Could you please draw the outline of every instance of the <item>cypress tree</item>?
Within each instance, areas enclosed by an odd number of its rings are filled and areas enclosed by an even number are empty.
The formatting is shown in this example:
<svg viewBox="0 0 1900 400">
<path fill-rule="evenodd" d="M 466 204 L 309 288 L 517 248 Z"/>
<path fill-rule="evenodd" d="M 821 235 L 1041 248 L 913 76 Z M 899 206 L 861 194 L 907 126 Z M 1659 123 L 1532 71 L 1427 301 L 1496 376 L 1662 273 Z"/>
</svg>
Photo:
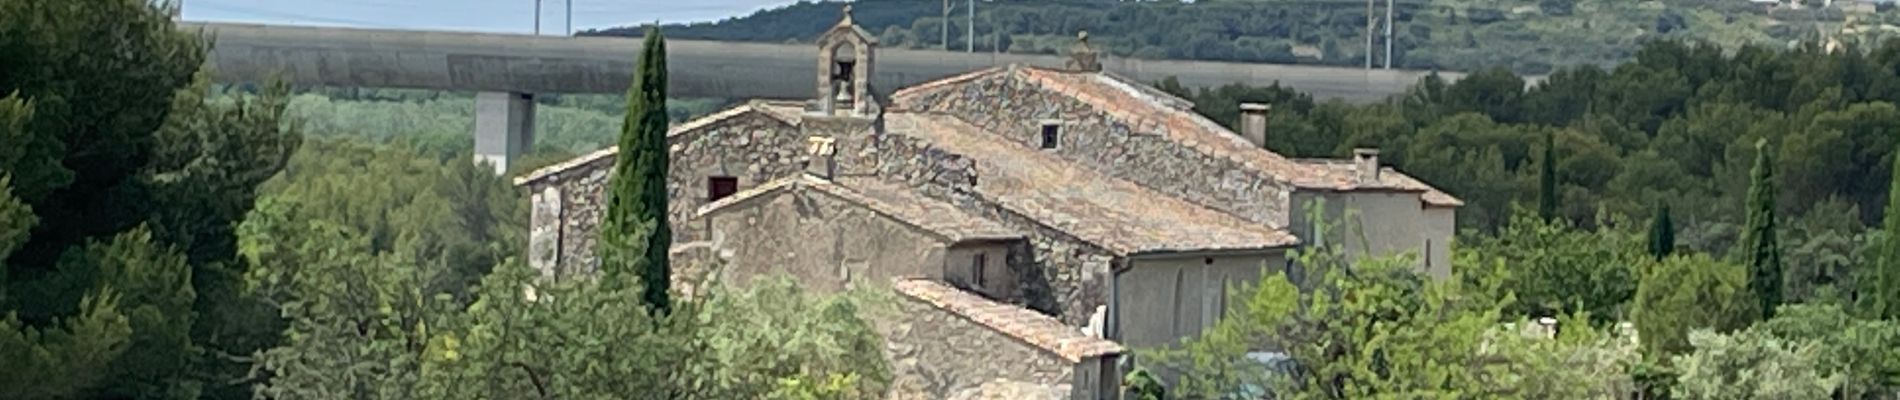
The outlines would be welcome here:
<svg viewBox="0 0 1900 400">
<path fill-rule="evenodd" d="M 629 279 L 638 280 L 643 290 L 641 297 L 646 305 L 663 314 L 670 309 L 669 293 L 670 271 L 668 252 L 671 242 L 667 211 L 666 175 L 669 163 L 665 140 L 667 121 L 665 92 L 667 81 L 664 38 L 657 27 L 649 27 L 646 33 L 633 84 L 628 93 L 628 105 L 618 146 L 619 151 L 607 195 L 607 214 L 600 230 L 601 267 L 607 284 L 616 288 Z"/>
<path fill-rule="evenodd" d="M 1652 256 L 1657 260 L 1661 260 L 1672 254 L 1675 244 L 1673 226 L 1668 205 L 1661 205 L 1658 209 L 1652 223 L 1649 234 L 1649 249 Z"/>
<path fill-rule="evenodd" d="M 1557 215 L 1558 204 L 1555 165 L 1554 134 L 1547 132 L 1540 174 L 1539 209 L 1539 216 L 1548 221 L 1553 220 Z"/>
<path fill-rule="evenodd" d="M 1900 318 L 1900 159 L 1893 162 L 1893 173 L 1890 179 L 1890 191 L 1883 222 L 1885 234 L 1876 248 L 1877 254 L 1870 263 L 1873 269 L 1867 276 L 1870 278 L 1861 283 L 1861 299 L 1866 304 L 1867 317 L 1877 319 Z"/>
<path fill-rule="evenodd" d="M 1760 314 L 1764 320 L 1771 318 L 1775 312 L 1774 308 L 1782 303 L 1783 288 L 1781 254 L 1775 230 L 1775 202 L 1776 192 L 1772 160 L 1766 138 L 1756 142 L 1757 156 L 1751 172 L 1751 185 L 1748 193 L 1746 225 L 1740 245 L 1750 274 L 1749 289 L 1755 295 L 1760 306 Z"/>
</svg>

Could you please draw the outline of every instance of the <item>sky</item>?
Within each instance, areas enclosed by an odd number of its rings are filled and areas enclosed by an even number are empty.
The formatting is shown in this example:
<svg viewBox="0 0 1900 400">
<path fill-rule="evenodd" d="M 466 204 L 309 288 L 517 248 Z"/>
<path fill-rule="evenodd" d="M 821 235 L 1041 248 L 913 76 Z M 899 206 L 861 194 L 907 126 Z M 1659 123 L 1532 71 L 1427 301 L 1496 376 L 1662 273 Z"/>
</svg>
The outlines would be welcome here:
<svg viewBox="0 0 1900 400">
<path fill-rule="evenodd" d="M 184 20 L 229 22 L 495 32 L 530 33 L 534 30 L 535 0 L 182 0 Z M 796 0 L 542 0 L 542 34 L 562 34 L 565 28 L 567 3 L 573 3 L 573 24 L 575 30 L 631 25 L 658 20 L 665 23 L 707 21 L 749 14 L 756 10 L 787 4 Z"/>
</svg>

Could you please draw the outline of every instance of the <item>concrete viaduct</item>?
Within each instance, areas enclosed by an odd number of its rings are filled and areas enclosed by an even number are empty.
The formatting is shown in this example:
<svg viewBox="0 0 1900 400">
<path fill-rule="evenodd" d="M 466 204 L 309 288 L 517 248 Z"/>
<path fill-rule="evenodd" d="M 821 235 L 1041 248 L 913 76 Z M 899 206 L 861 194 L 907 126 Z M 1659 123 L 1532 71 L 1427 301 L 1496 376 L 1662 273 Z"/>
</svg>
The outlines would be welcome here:
<svg viewBox="0 0 1900 400">
<path fill-rule="evenodd" d="M 640 41 L 628 38 L 540 36 L 509 34 L 181 22 L 181 29 L 202 30 L 216 39 L 210 62 L 222 83 L 254 83 L 276 77 L 298 86 L 410 88 L 477 92 L 475 133 L 477 159 L 493 162 L 499 169 L 532 147 L 535 93 L 623 93 L 630 84 Z M 810 78 L 817 54 L 815 45 L 687 40 L 667 40 L 671 96 L 692 97 L 803 99 L 817 95 Z M 1369 102 L 1402 91 L 1428 72 L 1263 64 L 1113 58 L 1104 62 L 1105 69 L 1151 82 L 1173 76 L 1187 86 L 1211 86 L 1239 82 L 1259 85 L 1276 81 L 1320 97 Z M 879 49 L 874 87 L 885 92 L 932 79 L 991 66 L 1013 63 L 1060 67 L 1065 59 L 1052 55 L 970 53 L 901 49 Z"/>
</svg>

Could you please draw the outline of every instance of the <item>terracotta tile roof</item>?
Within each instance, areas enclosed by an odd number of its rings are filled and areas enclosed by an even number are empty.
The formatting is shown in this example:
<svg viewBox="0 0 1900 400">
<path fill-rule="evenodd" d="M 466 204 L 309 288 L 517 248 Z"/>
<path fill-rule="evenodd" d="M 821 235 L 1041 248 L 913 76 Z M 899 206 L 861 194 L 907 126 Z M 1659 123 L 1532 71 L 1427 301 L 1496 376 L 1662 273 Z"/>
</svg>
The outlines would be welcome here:
<svg viewBox="0 0 1900 400">
<path fill-rule="evenodd" d="M 1066 325 L 1051 317 L 1024 308 L 995 302 L 936 281 L 921 279 L 910 279 L 896 281 L 893 286 L 898 293 L 957 315 L 1002 334 L 1022 341 L 1030 345 L 1074 363 L 1096 356 L 1122 354 L 1127 350 L 1116 342 L 1083 334 L 1079 328 Z"/>
<path fill-rule="evenodd" d="M 801 122 L 799 115 L 802 108 L 794 102 L 755 100 L 673 126 L 668 131 L 667 136 L 670 140 L 686 134 L 695 132 L 709 125 L 749 113 L 756 112 L 782 121 L 788 124 L 796 125 Z M 618 146 L 609 147 L 526 173 L 513 180 L 515 185 L 522 186 L 575 168 L 610 159 L 618 153 Z"/>
<path fill-rule="evenodd" d="M 704 216 L 724 210 L 770 193 L 793 188 L 808 188 L 858 205 L 902 223 L 942 237 L 951 242 L 1021 239 L 1023 235 L 996 222 L 966 213 L 949 204 L 922 196 L 901 187 L 869 179 L 852 179 L 845 182 L 836 182 L 809 175 L 780 179 L 740 192 L 701 207 L 695 216 Z"/>
<path fill-rule="evenodd" d="M 1255 146 L 1226 128 L 1192 111 L 1195 104 L 1130 78 L 1109 72 L 1098 73 L 1058 70 L 1027 66 L 1009 68 L 992 68 L 921 84 L 898 92 L 894 97 L 905 97 L 992 75 L 1006 74 L 1013 79 L 1022 79 L 1090 105 L 1127 121 L 1139 132 L 1161 134 L 1205 154 L 1231 160 L 1252 169 L 1258 170 L 1302 189 L 1339 190 L 1385 190 L 1424 191 L 1428 203 L 1436 205 L 1463 205 L 1460 201 L 1419 181 L 1396 172 L 1391 173 L 1404 179 L 1386 179 L 1370 184 L 1360 183 L 1350 169 L 1316 168 Z"/>
<path fill-rule="evenodd" d="M 1417 179 L 1401 173 L 1390 167 L 1382 167 L 1380 175 L 1380 187 L 1388 187 L 1406 191 L 1423 191 L 1422 200 L 1428 205 L 1438 207 L 1458 207 L 1464 205 L 1463 201 L 1428 185 Z M 1356 175 L 1356 167 L 1350 160 L 1334 159 L 1298 159 L 1297 162 L 1316 168 L 1325 168 L 1333 170 L 1337 174 Z"/>
<path fill-rule="evenodd" d="M 1299 240 L 1287 232 L 1256 224 L 1081 167 L 1052 155 L 1016 144 L 947 115 L 906 113 L 886 114 L 888 131 L 923 138 L 944 149 L 975 160 L 978 171 L 977 192 L 1005 208 L 1121 255 L 1167 252 L 1271 249 L 1296 245 Z"/>
</svg>

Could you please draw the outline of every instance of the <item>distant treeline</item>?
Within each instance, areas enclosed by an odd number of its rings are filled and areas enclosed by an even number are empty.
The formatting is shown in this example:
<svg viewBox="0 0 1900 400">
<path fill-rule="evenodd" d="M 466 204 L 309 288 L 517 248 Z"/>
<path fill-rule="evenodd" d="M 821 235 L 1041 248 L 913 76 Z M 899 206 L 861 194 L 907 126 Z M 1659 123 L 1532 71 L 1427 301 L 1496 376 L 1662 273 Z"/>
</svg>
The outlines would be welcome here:
<svg viewBox="0 0 1900 400">
<path fill-rule="evenodd" d="M 1004 0 L 976 2 L 974 40 L 969 40 L 967 2 L 955 1 L 949 18 L 944 18 L 943 0 L 866 0 L 853 3 L 855 21 L 891 48 L 944 48 L 948 23 L 948 49 L 1056 54 L 1071 45 L 1078 31 L 1089 31 L 1094 42 L 1121 57 L 1344 65 L 1364 65 L 1366 55 L 1367 3 L 1353 0 L 1216 0 L 1189 3 L 1097 0 Z M 1398 0 L 1393 6 L 1392 61 L 1393 67 L 1467 71 L 1500 66 L 1525 74 L 1545 74 L 1560 66 L 1582 64 L 1608 66 L 1628 60 L 1641 43 L 1659 39 L 1706 41 L 1729 47 L 1750 43 L 1785 44 L 1792 40 L 1813 39 L 1824 29 L 1835 30 L 1845 15 L 1837 9 L 1775 14 L 1742 1 L 1680 0 L 1641 2 L 1594 0 L 1543 0 L 1535 2 L 1492 0 Z M 714 22 L 666 25 L 669 38 L 782 42 L 809 42 L 839 19 L 842 2 L 804 2 Z M 1385 64 L 1385 28 L 1377 27 L 1374 45 L 1374 64 Z M 637 26 L 581 32 L 585 35 L 638 36 Z M 1373 14 L 1383 20 L 1385 2 L 1378 2 Z"/>
</svg>

